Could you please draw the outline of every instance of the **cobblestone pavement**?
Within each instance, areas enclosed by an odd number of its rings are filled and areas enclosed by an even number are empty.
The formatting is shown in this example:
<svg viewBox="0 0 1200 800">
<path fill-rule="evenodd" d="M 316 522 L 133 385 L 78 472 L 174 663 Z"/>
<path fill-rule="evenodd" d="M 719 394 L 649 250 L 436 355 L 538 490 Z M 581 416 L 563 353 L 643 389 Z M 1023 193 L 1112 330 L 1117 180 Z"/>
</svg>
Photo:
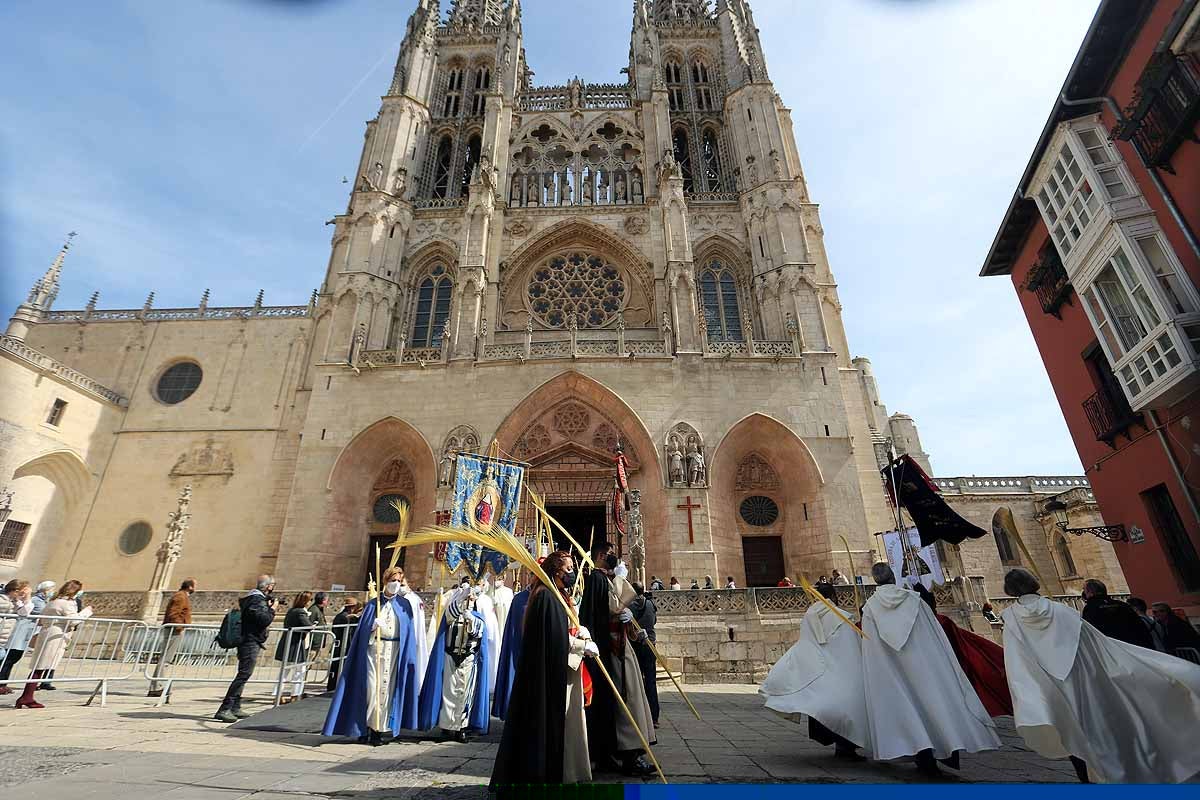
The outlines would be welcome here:
<svg viewBox="0 0 1200 800">
<path fill-rule="evenodd" d="M 38 696 L 48 707 L 43 710 L 17 710 L 7 701 L 0 708 L 4 746 L 0 748 L 0 786 L 22 785 L 22 791 L 99 800 L 253 798 L 257 800 L 378 800 L 417 797 L 439 800 L 483 800 L 499 740 L 499 722 L 489 736 L 464 745 L 412 738 L 380 748 L 318 736 L 328 700 L 318 696 L 279 709 L 248 703 L 246 709 L 262 711 L 232 727 L 211 720 L 223 685 L 179 689 L 170 705 L 159 708 L 139 693 L 110 692 L 107 708 L 85 707 L 86 692 L 62 689 Z M 671 782 L 734 783 L 889 783 L 918 781 L 911 764 L 848 763 L 834 760 L 829 749 L 811 743 L 804 727 L 764 711 L 753 686 L 694 686 L 688 690 L 704 720 L 696 721 L 676 693 L 664 687 L 662 721 L 654 751 Z M 951 782 L 1072 782 L 1075 776 L 1068 762 L 1050 762 L 1027 751 L 1009 725 L 1002 725 L 1003 750 L 963 758 L 963 771 L 946 779 Z M 598 780 L 619 781 L 621 776 L 600 774 Z"/>
</svg>

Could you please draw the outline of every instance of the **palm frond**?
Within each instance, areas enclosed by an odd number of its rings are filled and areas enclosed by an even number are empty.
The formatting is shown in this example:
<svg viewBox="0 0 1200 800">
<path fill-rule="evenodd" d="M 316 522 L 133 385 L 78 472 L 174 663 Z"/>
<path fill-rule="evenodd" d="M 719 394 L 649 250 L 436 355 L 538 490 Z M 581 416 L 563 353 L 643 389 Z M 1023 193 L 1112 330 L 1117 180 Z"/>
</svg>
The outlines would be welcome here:
<svg viewBox="0 0 1200 800">
<path fill-rule="evenodd" d="M 800 577 L 800 585 L 810 597 L 824 604 L 838 616 L 843 621 L 854 629 L 862 638 L 866 638 L 865 634 L 860 627 L 851 620 L 839 609 L 813 587 L 805 575 L 801 572 Z"/>
</svg>

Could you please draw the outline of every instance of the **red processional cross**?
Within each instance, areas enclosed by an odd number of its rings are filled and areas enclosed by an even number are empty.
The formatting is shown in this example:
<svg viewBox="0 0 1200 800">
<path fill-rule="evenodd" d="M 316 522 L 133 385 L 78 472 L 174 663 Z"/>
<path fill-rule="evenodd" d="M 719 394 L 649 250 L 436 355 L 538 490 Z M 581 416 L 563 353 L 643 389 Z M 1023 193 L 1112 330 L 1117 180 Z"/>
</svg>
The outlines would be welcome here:
<svg viewBox="0 0 1200 800">
<path fill-rule="evenodd" d="M 701 508 L 701 504 L 693 504 L 691 496 L 687 496 L 684 504 L 676 506 L 680 510 L 686 510 L 688 522 L 689 543 L 694 543 L 693 516 L 692 510 Z"/>
</svg>

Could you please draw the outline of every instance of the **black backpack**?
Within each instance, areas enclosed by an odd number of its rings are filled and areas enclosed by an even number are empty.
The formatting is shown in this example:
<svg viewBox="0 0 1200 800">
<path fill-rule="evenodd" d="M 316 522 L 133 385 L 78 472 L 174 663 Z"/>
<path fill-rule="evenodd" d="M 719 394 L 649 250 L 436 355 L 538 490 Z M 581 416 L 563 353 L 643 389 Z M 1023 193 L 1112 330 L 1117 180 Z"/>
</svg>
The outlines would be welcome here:
<svg viewBox="0 0 1200 800">
<path fill-rule="evenodd" d="M 242 614 L 240 609 L 234 609 L 227 612 L 222 621 L 215 638 L 216 645 L 225 649 L 232 649 L 238 647 L 242 642 Z"/>
</svg>

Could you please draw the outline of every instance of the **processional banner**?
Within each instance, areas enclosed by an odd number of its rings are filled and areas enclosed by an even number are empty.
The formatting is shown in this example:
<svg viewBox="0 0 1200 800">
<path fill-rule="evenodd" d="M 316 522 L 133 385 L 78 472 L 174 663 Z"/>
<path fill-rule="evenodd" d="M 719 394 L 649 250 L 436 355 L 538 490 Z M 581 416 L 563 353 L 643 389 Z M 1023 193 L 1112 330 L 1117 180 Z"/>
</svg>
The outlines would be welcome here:
<svg viewBox="0 0 1200 800">
<path fill-rule="evenodd" d="M 945 583 L 945 577 L 935 543 L 922 548 L 919 530 L 915 527 L 902 531 L 893 531 L 882 534 L 884 546 L 890 566 L 898 577 L 897 582 L 901 586 L 909 583 L 908 577 L 914 573 L 914 560 L 916 564 L 916 573 L 924 586 L 932 591 L 932 585 Z"/>
<path fill-rule="evenodd" d="M 502 531 L 511 535 L 515 534 L 525 472 L 525 468 L 518 464 L 482 456 L 459 453 L 456 460 L 455 492 L 450 522 L 452 527 L 475 530 L 486 535 Z M 445 559 L 446 567 L 452 571 L 464 562 L 473 578 L 478 579 L 489 567 L 498 575 L 510 562 L 504 555 L 476 544 L 453 542 L 447 545 Z"/>
</svg>

